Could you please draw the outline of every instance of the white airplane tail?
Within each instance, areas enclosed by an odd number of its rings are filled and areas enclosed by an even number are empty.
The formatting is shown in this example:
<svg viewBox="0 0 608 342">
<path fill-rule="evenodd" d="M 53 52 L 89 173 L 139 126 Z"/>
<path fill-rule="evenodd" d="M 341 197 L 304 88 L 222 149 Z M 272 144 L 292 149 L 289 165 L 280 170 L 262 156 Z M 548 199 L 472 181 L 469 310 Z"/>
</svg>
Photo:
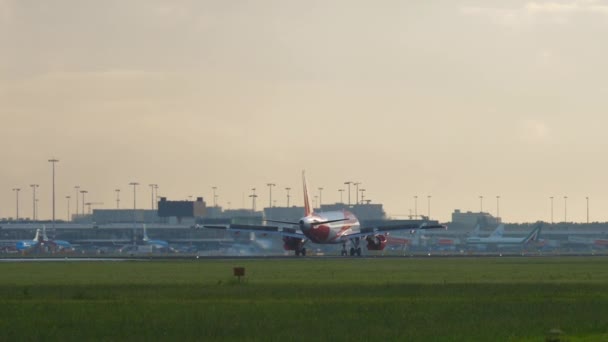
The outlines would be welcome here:
<svg viewBox="0 0 608 342">
<path fill-rule="evenodd" d="M 474 229 L 474 230 L 469 233 L 469 237 L 478 237 L 480 232 L 480 226 L 481 225 L 477 224 Z"/>
<path fill-rule="evenodd" d="M 145 242 L 149 241 L 149 238 L 147 234 L 146 226 L 147 225 L 143 224 L 143 241 Z"/>
<path fill-rule="evenodd" d="M 36 229 L 36 233 L 35 236 L 32 241 L 37 242 L 39 242 L 41 238 L 41 229 Z"/>
<path fill-rule="evenodd" d="M 535 242 L 539 240 L 540 234 L 542 229 L 542 225 L 540 222 L 526 237 L 523 241 L 524 244 L 531 242 Z"/>
<path fill-rule="evenodd" d="M 503 237 L 504 231 L 504 224 L 500 224 L 492 233 L 490 236 L 491 237 Z"/>
</svg>

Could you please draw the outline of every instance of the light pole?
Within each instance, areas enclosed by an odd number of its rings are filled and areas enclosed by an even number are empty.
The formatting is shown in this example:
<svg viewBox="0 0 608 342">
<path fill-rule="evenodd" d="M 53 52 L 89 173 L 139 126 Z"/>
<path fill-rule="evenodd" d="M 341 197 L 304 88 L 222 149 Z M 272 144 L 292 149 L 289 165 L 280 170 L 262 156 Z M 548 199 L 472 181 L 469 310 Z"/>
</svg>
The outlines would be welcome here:
<svg viewBox="0 0 608 342">
<path fill-rule="evenodd" d="M 483 213 L 483 196 L 479 196 L 480 202 L 480 213 Z"/>
<path fill-rule="evenodd" d="M 140 184 L 137 182 L 130 182 L 129 185 L 133 186 L 133 235 L 134 239 L 133 240 L 135 244 L 135 237 L 136 231 L 135 233 L 136 227 L 136 187 Z"/>
<path fill-rule="evenodd" d="M 71 196 L 65 196 L 65 197 L 67 201 L 67 222 L 71 221 L 70 220 L 70 200 Z"/>
<path fill-rule="evenodd" d="M 319 192 L 319 200 L 318 207 L 321 208 L 322 202 L 322 192 L 324 188 L 322 187 L 320 187 L 318 188 Z"/>
<path fill-rule="evenodd" d="M 500 216 L 500 207 L 499 203 L 500 199 L 500 196 L 496 196 L 497 204 L 497 216 L 495 217 L 499 218 Z"/>
<path fill-rule="evenodd" d="M 291 189 L 290 187 L 286 187 L 285 189 L 287 193 L 287 207 L 289 207 L 290 203 L 290 195 L 289 193 Z"/>
<path fill-rule="evenodd" d="M 568 197 L 566 196 L 564 196 L 564 222 L 567 222 L 567 201 Z"/>
<path fill-rule="evenodd" d="M 314 195 L 313 206 L 313 208 L 317 208 L 318 196 L 319 195 Z"/>
<path fill-rule="evenodd" d="M 414 219 L 416 219 L 418 217 L 417 212 L 417 201 L 418 197 L 416 194 L 414 197 L 415 206 L 414 211 Z"/>
<path fill-rule="evenodd" d="M 154 210 L 154 189 L 156 185 L 157 187 L 157 184 L 149 184 L 149 186 L 151 190 L 151 209 Z"/>
<path fill-rule="evenodd" d="M 343 192 L 346 190 L 342 189 L 338 189 L 338 190 L 340 193 L 340 202 L 341 204 L 345 203 L 343 201 Z"/>
<path fill-rule="evenodd" d="M 367 189 L 359 189 L 360 194 L 361 192 L 361 196 L 360 203 L 363 204 L 364 204 L 364 194 L 366 190 Z"/>
<path fill-rule="evenodd" d="M 80 192 L 82 195 L 82 215 L 86 214 L 85 213 L 85 194 L 89 192 L 85 190 L 81 190 Z"/>
<path fill-rule="evenodd" d="M 252 188 L 252 194 L 248 196 L 251 198 L 252 198 L 252 213 L 255 213 L 256 207 L 256 198 L 259 197 L 255 194 L 256 188 Z"/>
<path fill-rule="evenodd" d="M 11 190 L 15 191 L 16 195 L 16 221 L 20 220 L 19 219 L 19 191 L 22 189 L 18 188 L 14 188 Z"/>
<path fill-rule="evenodd" d="M 356 205 L 360 204 L 359 203 L 359 185 L 361 185 L 361 182 L 354 182 L 353 185 L 354 185 L 356 189 L 355 188 L 356 194 Z"/>
<path fill-rule="evenodd" d="M 433 196 L 429 195 L 427 197 L 427 216 L 430 221 L 431 205 L 431 197 Z"/>
<path fill-rule="evenodd" d="M 121 189 L 116 189 L 114 190 L 116 193 L 116 208 L 119 209 L 120 201 L 120 196 L 119 198 L 120 190 Z"/>
<path fill-rule="evenodd" d="M 48 162 L 52 163 L 52 224 L 53 230 L 55 227 L 55 164 L 60 161 L 54 158 L 53 159 L 49 159 Z"/>
<path fill-rule="evenodd" d="M 276 186 L 276 184 L 272 183 L 267 183 L 267 185 L 269 188 L 269 206 L 270 208 L 274 205 L 271 204 L 273 203 L 272 200 L 272 187 Z"/>
<path fill-rule="evenodd" d="M 74 186 L 74 187 L 76 194 L 75 199 L 76 197 L 76 216 L 78 216 L 79 212 L 79 192 L 80 186 L 76 185 L 78 186 Z"/>
<path fill-rule="evenodd" d="M 158 209 L 158 184 L 154 184 L 154 188 L 153 186 L 154 192 L 154 205 L 153 209 Z"/>
<path fill-rule="evenodd" d="M 39 186 L 38 184 L 31 184 L 30 187 L 32 187 L 33 193 L 33 209 L 32 213 L 33 213 L 32 217 L 35 222 L 37 218 L 36 203 L 36 188 L 40 187 Z"/>
<path fill-rule="evenodd" d="M 589 198 L 587 195 L 586 199 L 587 219 L 587 224 L 589 224 Z"/>
<path fill-rule="evenodd" d="M 350 198 L 350 185 L 354 183 L 352 181 L 348 181 L 343 183 L 348 186 L 348 203 L 349 207 L 351 205 Z"/>
<path fill-rule="evenodd" d="M 554 214 L 554 197 L 552 196 L 550 197 L 551 211 L 551 224 L 555 223 L 554 222 L 554 218 L 553 220 Z"/>
<path fill-rule="evenodd" d="M 216 197 L 217 199 L 216 193 L 217 187 L 215 186 L 212 187 L 213 197 L 213 203 L 214 207 L 218 207 L 217 206 Z"/>
</svg>

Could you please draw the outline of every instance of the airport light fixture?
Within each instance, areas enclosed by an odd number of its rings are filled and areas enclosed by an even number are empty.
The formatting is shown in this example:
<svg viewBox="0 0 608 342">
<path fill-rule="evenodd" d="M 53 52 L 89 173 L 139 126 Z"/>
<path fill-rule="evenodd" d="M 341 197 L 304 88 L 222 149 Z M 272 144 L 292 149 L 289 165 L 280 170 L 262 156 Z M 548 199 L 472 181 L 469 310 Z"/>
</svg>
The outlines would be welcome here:
<svg viewBox="0 0 608 342">
<path fill-rule="evenodd" d="M 74 186 L 74 187 L 76 194 L 75 199 L 76 197 L 76 216 L 78 216 L 79 212 L 79 192 L 80 186 L 76 185 L 78 186 Z"/>
<path fill-rule="evenodd" d="M 81 212 L 83 216 L 85 213 L 85 194 L 86 194 L 89 192 L 85 190 L 81 190 L 80 192 L 82 195 L 82 212 Z"/>
<path fill-rule="evenodd" d="M 500 216 L 500 197 L 498 194 L 496 197 L 497 208 L 497 212 L 496 217 L 499 218 Z"/>
<path fill-rule="evenodd" d="M 154 208 L 158 209 L 158 188 L 159 188 L 158 184 L 154 184 L 153 188 L 154 190 Z"/>
<path fill-rule="evenodd" d="M 356 197 L 356 204 L 358 205 L 360 203 L 359 200 L 359 185 L 363 184 L 360 182 L 353 182 L 354 187 L 355 185 Z"/>
<path fill-rule="evenodd" d="M 551 224 L 554 224 L 554 196 L 550 196 L 552 197 L 548 197 L 550 198 L 551 210 Z"/>
<path fill-rule="evenodd" d="M 132 186 L 133 186 L 133 230 L 134 228 L 133 234 L 135 234 L 136 224 L 136 189 L 139 184 L 138 182 L 130 182 L 129 185 Z M 135 241 L 135 237 L 134 239 L 134 243 Z M 133 235 L 134 237 L 136 236 L 134 235 Z M 84 213 L 84 208 L 83 211 Z"/>
<path fill-rule="evenodd" d="M 285 189 L 287 194 L 287 207 L 291 206 L 290 205 L 290 192 L 291 188 L 290 187 L 286 187 Z"/>
<path fill-rule="evenodd" d="M 113 190 L 116 192 L 116 208 L 119 209 L 120 207 L 120 191 L 122 190 L 118 189 Z"/>
<path fill-rule="evenodd" d="M 54 158 L 48 160 L 48 162 L 52 163 L 52 227 L 55 228 L 55 164 L 60 161 L 59 160 Z"/>
<path fill-rule="evenodd" d="M 252 198 L 252 213 L 255 213 L 256 207 L 256 198 L 258 197 L 255 192 L 256 190 L 256 188 L 252 188 L 252 194 L 248 196 L 251 198 Z"/>
<path fill-rule="evenodd" d="M 12 189 L 16 194 L 16 221 L 20 220 L 19 219 L 19 191 L 22 189 L 18 188 L 14 188 Z"/>
<path fill-rule="evenodd" d="M 32 218 L 35 222 L 37 218 L 36 203 L 36 188 L 40 187 L 39 186 L 38 184 L 31 184 L 30 187 L 32 187 L 33 193 L 33 200 L 32 205 L 33 203 L 32 214 Z"/>
<path fill-rule="evenodd" d="M 67 222 L 71 221 L 70 220 L 70 200 L 71 196 L 65 196 L 65 197 L 67 201 Z"/>
<path fill-rule="evenodd" d="M 586 208 L 587 224 L 589 224 L 589 198 L 587 195 L 586 200 Z"/>
<path fill-rule="evenodd" d="M 432 196 L 430 195 L 428 195 L 427 198 L 427 218 L 430 219 L 431 211 L 431 200 Z"/>
<path fill-rule="evenodd" d="M 360 204 L 365 204 L 364 201 L 364 194 L 366 190 L 367 189 L 359 189 L 359 191 L 361 194 Z"/>
<path fill-rule="evenodd" d="M 418 197 L 416 194 L 414 197 L 414 205 L 415 203 L 414 210 L 414 218 L 416 219 L 418 217 L 417 210 L 417 203 Z"/>
<path fill-rule="evenodd" d="M 216 192 L 217 188 L 216 186 L 212 186 L 213 198 L 213 206 L 216 207 L 217 207 L 217 197 Z"/>
<path fill-rule="evenodd" d="M 325 189 L 322 187 L 320 187 L 318 188 L 319 192 L 319 202 L 318 207 L 321 208 L 322 202 L 322 191 Z"/>
<path fill-rule="evenodd" d="M 348 203 L 349 207 L 351 205 L 350 198 L 351 198 L 350 195 L 350 185 L 354 183 L 353 181 L 345 181 L 347 182 L 343 182 L 345 183 L 343 184 L 348 186 Z"/>
<path fill-rule="evenodd" d="M 274 183 L 267 183 L 267 185 L 269 188 L 269 207 L 271 207 L 273 206 L 272 195 L 272 187 L 276 186 L 276 184 Z"/>
<path fill-rule="evenodd" d="M 341 204 L 345 203 L 343 201 L 343 192 L 346 190 L 342 189 L 338 189 L 338 190 L 340 194 L 340 202 Z"/>
<path fill-rule="evenodd" d="M 154 190 L 156 186 L 157 188 L 157 184 L 149 184 L 149 186 L 151 190 L 151 209 L 154 210 L 154 204 L 155 200 L 154 195 Z"/>
<path fill-rule="evenodd" d="M 568 222 L 567 219 L 567 202 L 568 196 L 564 196 L 563 199 L 564 197 L 564 222 Z"/>
<path fill-rule="evenodd" d="M 480 201 L 480 213 L 483 213 L 483 196 L 480 195 L 479 197 Z"/>
</svg>

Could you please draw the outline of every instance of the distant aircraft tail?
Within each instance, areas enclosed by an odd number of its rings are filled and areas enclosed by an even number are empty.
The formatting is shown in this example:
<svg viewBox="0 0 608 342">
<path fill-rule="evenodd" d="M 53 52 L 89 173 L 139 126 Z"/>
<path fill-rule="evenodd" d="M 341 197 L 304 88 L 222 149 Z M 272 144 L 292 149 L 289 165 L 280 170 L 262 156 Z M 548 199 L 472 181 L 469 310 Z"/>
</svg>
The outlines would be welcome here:
<svg viewBox="0 0 608 342">
<path fill-rule="evenodd" d="M 304 200 L 305 216 L 309 216 L 313 213 L 313 209 L 311 208 L 310 203 L 307 187 L 305 175 L 305 171 L 302 171 L 303 185 Z"/>
<path fill-rule="evenodd" d="M 47 226 L 43 225 L 42 232 L 42 237 L 43 241 L 47 241 L 49 240 L 47 235 L 46 232 L 46 227 Z"/>
<path fill-rule="evenodd" d="M 480 226 L 481 225 L 477 224 L 474 229 L 474 230 L 469 233 L 469 237 L 478 237 L 480 232 Z"/>
<path fill-rule="evenodd" d="M 36 233 L 35 236 L 32 241 L 37 242 L 41 241 L 42 238 L 41 233 L 41 229 L 36 229 Z"/>
<path fill-rule="evenodd" d="M 146 242 L 150 239 L 149 238 L 147 234 L 146 226 L 147 225 L 143 224 L 143 241 Z"/>
<path fill-rule="evenodd" d="M 504 224 L 500 224 L 494 231 L 490 236 L 491 237 L 503 237 L 504 231 Z"/>
<path fill-rule="evenodd" d="M 539 239 L 542 227 L 542 223 L 540 223 L 536 225 L 536 226 L 526 237 L 523 242 L 524 244 L 528 243 L 532 241 L 538 241 Z"/>
</svg>

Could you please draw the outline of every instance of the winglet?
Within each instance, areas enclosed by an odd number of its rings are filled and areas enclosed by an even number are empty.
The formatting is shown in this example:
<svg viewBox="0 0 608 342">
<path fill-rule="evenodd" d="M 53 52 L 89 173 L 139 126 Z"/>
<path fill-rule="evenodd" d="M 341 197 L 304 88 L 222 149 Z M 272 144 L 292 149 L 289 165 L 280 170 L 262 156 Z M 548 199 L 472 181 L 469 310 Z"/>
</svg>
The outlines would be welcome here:
<svg viewBox="0 0 608 342">
<path fill-rule="evenodd" d="M 303 169 L 302 173 L 303 183 L 304 202 L 305 212 L 305 216 L 310 216 L 313 212 L 313 211 L 310 205 L 309 197 L 307 187 L 305 175 L 305 171 Z"/>
</svg>

